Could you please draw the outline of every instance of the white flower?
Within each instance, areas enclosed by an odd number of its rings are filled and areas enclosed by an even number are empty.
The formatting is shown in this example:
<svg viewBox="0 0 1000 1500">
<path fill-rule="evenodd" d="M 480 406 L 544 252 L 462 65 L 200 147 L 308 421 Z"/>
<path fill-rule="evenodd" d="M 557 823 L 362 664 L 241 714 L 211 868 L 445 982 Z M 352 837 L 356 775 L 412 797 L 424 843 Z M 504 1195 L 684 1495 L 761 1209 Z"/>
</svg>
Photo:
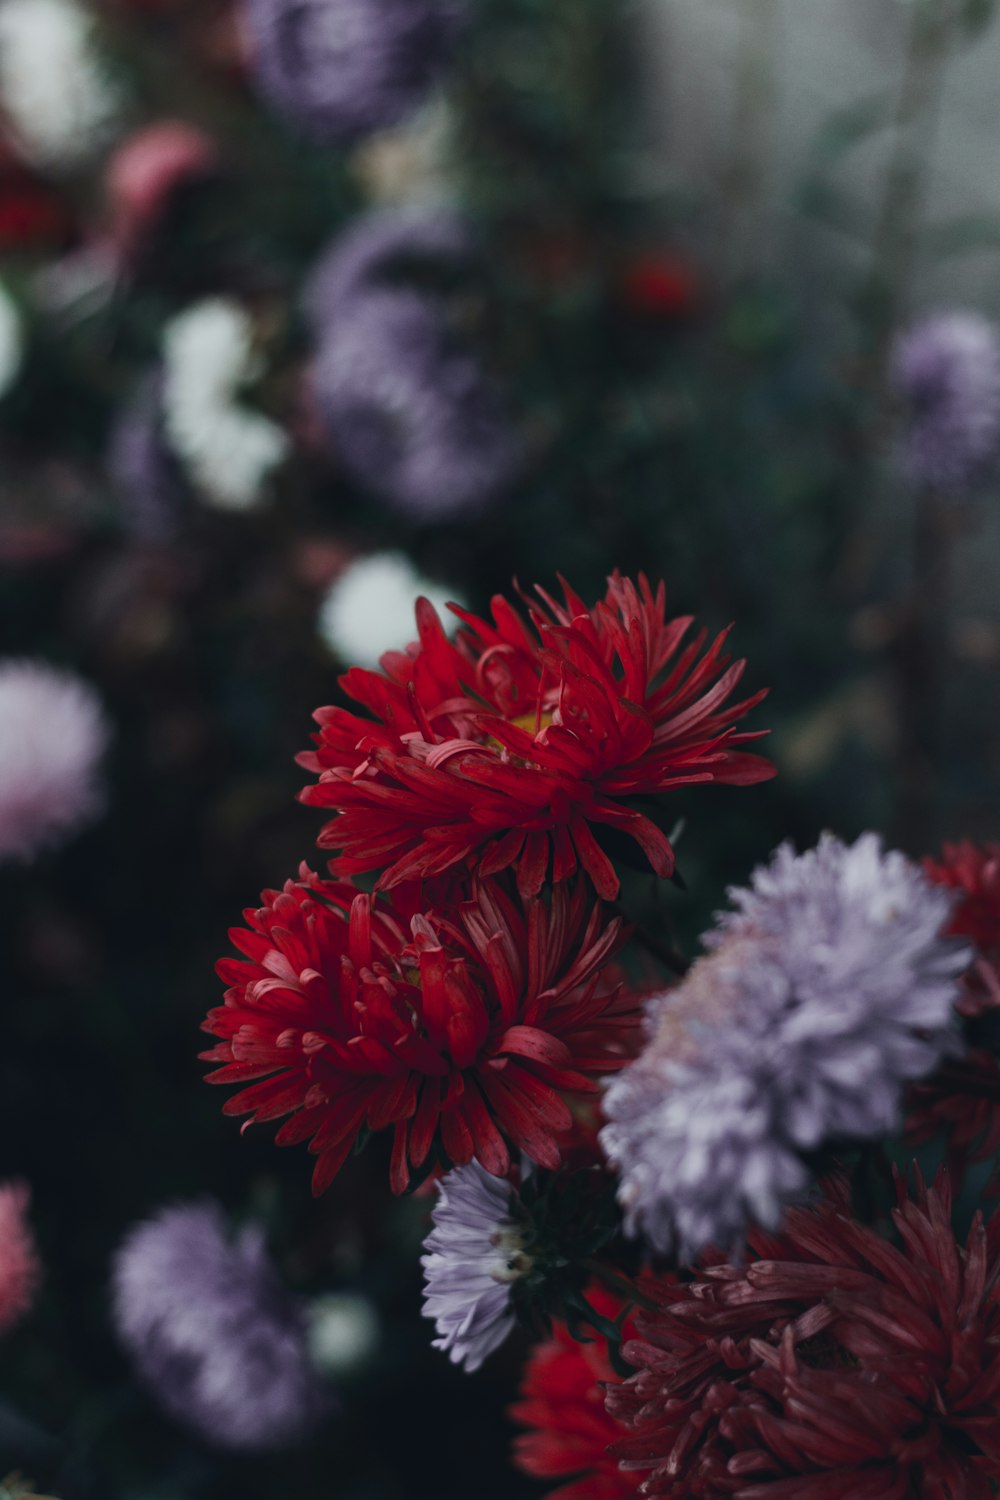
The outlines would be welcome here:
<svg viewBox="0 0 1000 1500">
<path fill-rule="evenodd" d="M 308 1309 L 308 1335 L 310 1355 L 313 1363 L 324 1375 L 340 1378 L 352 1372 L 367 1361 L 375 1349 L 379 1339 L 379 1320 L 376 1310 L 368 1298 L 357 1293 L 329 1293 L 314 1299 Z"/>
<path fill-rule="evenodd" d="M 0 0 L 0 102 L 32 160 L 47 167 L 71 167 L 92 158 L 107 141 L 120 110 L 121 96 L 94 44 L 92 18 L 75 0 Z"/>
<path fill-rule="evenodd" d="M 100 809 L 101 800 L 96 768 L 110 735 L 99 700 L 92 689 L 76 676 L 30 661 L 0 661 L 0 861 L 29 858 L 85 822 Z"/>
<path fill-rule="evenodd" d="M 403 552 L 382 552 L 363 557 L 345 569 L 331 587 L 321 605 L 318 623 L 319 633 L 334 654 L 344 662 L 374 668 L 387 650 L 402 650 L 415 639 L 414 600 L 421 595 L 429 599 L 442 618 L 445 628 L 458 626 L 458 620 L 445 609 L 449 601 L 461 603 L 454 590 L 446 589 L 423 578 Z"/>
<path fill-rule="evenodd" d="M 240 510 L 252 508 L 260 501 L 267 476 L 285 458 L 290 444 L 286 432 L 262 414 L 237 403 L 241 387 L 260 371 L 253 343 L 253 322 L 247 311 L 229 300 L 214 297 L 193 306 L 168 324 L 164 339 L 164 422 L 167 439 L 207 502 L 221 509 Z"/>
<path fill-rule="evenodd" d="M 517 1194 L 507 1181 L 491 1176 L 476 1161 L 448 1173 L 438 1185 L 438 1200 L 432 1216 L 434 1227 L 425 1243 L 426 1254 L 420 1259 L 425 1273 L 424 1316 L 435 1320 L 438 1336 L 433 1346 L 448 1352 L 451 1361 L 471 1372 L 479 1368 L 487 1356 L 503 1343 L 516 1322 L 510 1298 L 513 1284 L 532 1267 L 524 1252 L 523 1228 L 512 1214 Z"/>
<path fill-rule="evenodd" d="M 23 335 L 21 317 L 17 306 L 5 288 L 0 283 L 0 397 L 6 394 L 15 381 L 21 368 L 23 349 Z"/>
</svg>

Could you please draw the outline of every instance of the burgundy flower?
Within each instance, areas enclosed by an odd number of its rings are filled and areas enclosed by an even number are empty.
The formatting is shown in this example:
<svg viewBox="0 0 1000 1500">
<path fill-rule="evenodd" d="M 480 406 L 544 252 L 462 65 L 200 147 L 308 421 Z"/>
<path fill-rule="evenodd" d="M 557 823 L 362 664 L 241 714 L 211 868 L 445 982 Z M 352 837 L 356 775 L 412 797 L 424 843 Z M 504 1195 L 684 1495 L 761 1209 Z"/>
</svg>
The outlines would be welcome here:
<svg viewBox="0 0 1000 1500">
<path fill-rule="evenodd" d="M 965 980 L 965 994 L 958 1008 L 962 1015 L 973 1017 L 1000 1006 L 1000 844 L 990 843 L 979 846 L 967 840 L 959 843 L 944 845 L 941 861 L 926 857 L 923 868 L 931 880 L 959 893 L 949 931 L 953 935 L 970 938 L 976 950 L 976 958 Z"/>
<path fill-rule="evenodd" d="M 517 898 L 499 879 L 477 881 L 468 900 L 448 903 L 448 916 L 426 909 L 414 887 L 403 888 L 390 902 L 320 878 L 303 867 L 298 880 L 264 894 L 262 908 L 245 912 L 246 926 L 230 933 L 244 959 L 222 959 L 217 970 L 229 987 L 222 1007 L 212 1011 L 202 1027 L 222 1040 L 203 1057 L 223 1065 L 208 1080 L 251 1084 L 226 1104 L 224 1112 L 262 1122 L 290 1116 L 277 1135 L 280 1145 L 309 1140 L 317 1161 L 312 1185 L 318 1194 L 328 1186 L 363 1132 L 395 1127 L 390 1182 L 399 1193 L 428 1161 L 464 1165 L 474 1158 L 491 1174 L 503 1176 L 519 1150 L 547 1168 L 561 1162 L 557 1136 L 573 1123 L 562 1092 L 594 1091 L 596 1077 L 623 1065 L 641 1018 L 635 1000 L 601 986 L 601 970 L 620 942 L 621 923 L 592 902 L 582 884 L 560 886 L 549 900 Z"/>
<path fill-rule="evenodd" d="M 950 1191 L 946 1180 L 901 1197 L 894 1217 L 898 1244 L 854 1220 L 842 1196 L 815 1208 L 792 1210 L 781 1238 L 755 1237 L 747 1264 L 705 1267 L 689 1285 L 663 1286 L 659 1312 L 639 1317 L 640 1337 L 624 1349 L 637 1374 L 608 1392 L 608 1410 L 632 1432 L 614 1451 L 630 1468 L 648 1472 L 641 1493 L 672 1498 L 734 1496 L 749 1500 L 990 1500 L 1000 1480 L 1000 1215 L 986 1227 L 977 1215 L 964 1245 L 957 1242 L 950 1222 Z"/>
<path fill-rule="evenodd" d="M 1000 1063 L 994 1054 L 985 1048 L 976 1048 L 962 1058 L 948 1061 L 926 1080 L 911 1086 L 908 1097 L 907 1142 L 917 1146 L 940 1134 L 947 1137 L 950 1169 L 959 1178 L 967 1165 L 990 1158 L 1000 1150 Z"/>
<path fill-rule="evenodd" d="M 583 867 L 601 897 L 613 898 L 620 883 L 594 829 L 628 834 L 660 876 L 673 872 L 673 849 L 659 826 L 635 803 L 681 786 L 710 782 L 748 785 L 771 778 L 774 768 L 741 746 L 761 735 L 733 727 L 765 694 L 727 705 L 746 666 L 725 654 L 726 630 L 707 647 L 704 630 L 684 645 L 692 618 L 666 619 L 664 585 L 654 592 L 643 575 L 637 585 L 615 574 L 602 601 L 591 609 L 564 583 L 564 604 L 538 589 L 529 626 L 504 597 L 494 598 L 492 622 L 452 607 L 467 627 L 449 641 L 435 612 L 423 599 L 416 606 L 419 642 L 382 658 L 382 672 L 351 670 L 340 684 L 365 713 L 334 707 L 317 710 L 316 750 L 299 759 L 320 778 L 301 799 L 337 813 L 321 832 L 320 846 L 338 851 L 331 867 L 341 876 L 379 869 L 381 889 L 467 864 L 488 876 L 515 865 L 522 894 L 537 894 L 549 871 L 557 883 Z"/>
<path fill-rule="evenodd" d="M 605 1387 L 622 1379 L 614 1372 L 603 1341 L 577 1342 L 562 1322 L 555 1322 L 550 1338 L 535 1348 L 524 1369 L 519 1400 L 510 1408 L 510 1416 L 528 1430 L 516 1436 L 512 1450 L 516 1466 L 533 1477 L 565 1481 L 547 1495 L 547 1500 L 630 1500 L 638 1494 L 642 1475 L 622 1470 L 608 1449 L 623 1437 L 625 1429 L 605 1408 Z M 587 1290 L 587 1301 L 600 1315 L 614 1321 L 621 1313 L 621 1300 L 596 1284 Z M 628 1320 L 624 1327 L 628 1335 L 634 1334 L 634 1325 Z"/>
</svg>

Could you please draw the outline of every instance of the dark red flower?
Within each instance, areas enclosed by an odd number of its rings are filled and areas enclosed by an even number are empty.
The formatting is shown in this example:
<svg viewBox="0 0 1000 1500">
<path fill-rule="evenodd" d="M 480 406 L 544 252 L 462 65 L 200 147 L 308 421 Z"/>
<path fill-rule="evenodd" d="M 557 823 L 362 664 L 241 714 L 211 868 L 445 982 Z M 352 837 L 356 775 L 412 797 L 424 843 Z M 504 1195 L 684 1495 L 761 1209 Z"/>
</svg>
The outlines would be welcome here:
<svg viewBox="0 0 1000 1500">
<path fill-rule="evenodd" d="M 726 706 L 745 669 L 725 653 L 725 631 L 707 647 L 704 630 L 683 646 L 692 618 L 666 619 L 664 585 L 654 593 L 643 576 L 637 586 L 615 574 L 604 600 L 591 609 L 564 583 L 564 605 L 539 590 L 529 626 L 503 597 L 494 598 L 492 623 L 455 608 L 466 627 L 452 643 L 427 600 L 417 602 L 418 643 L 382 658 L 382 672 L 352 669 L 340 685 L 367 713 L 329 707 L 318 710 L 317 749 L 299 760 L 321 778 L 301 794 L 305 802 L 337 811 L 320 835 L 320 846 L 339 851 L 330 868 L 344 876 L 381 868 L 381 889 L 470 864 L 486 876 L 515 865 L 522 894 L 538 893 L 548 873 L 559 883 L 583 866 L 601 897 L 612 898 L 620 885 L 612 863 L 595 836 L 595 827 L 626 834 L 637 842 L 661 877 L 673 872 L 674 854 L 665 833 L 634 803 L 694 782 L 750 784 L 771 778 L 773 766 L 739 747 L 760 736 L 733 727 L 765 694 Z"/>
<path fill-rule="evenodd" d="M 620 943 L 621 929 L 578 883 L 559 886 L 550 899 L 519 899 L 500 880 L 478 880 L 468 901 L 449 904 L 447 916 L 424 908 L 414 887 L 403 888 L 391 900 L 360 894 L 351 886 L 322 880 L 303 866 L 299 879 L 264 895 L 261 909 L 244 913 L 247 927 L 234 929 L 230 938 L 245 958 L 221 960 L 217 970 L 229 987 L 223 1006 L 211 1012 L 202 1028 L 223 1040 L 202 1057 L 223 1064 L 208 1081 L 253 1083 L 227 1102 L 224 1112 L 262 1122 L 290 1116 L 278 1133 L 279 1145 L 310 1140 L 316 1161 L 314 1192 L 325 1190 L 363 1132 L 394 1127 L 391 1179 L 394 1192 L 406 1190 L 411 1172 L 435 1159 L 460 1166 L 475 1157 L 488 1172 L 503 1176 L 519 1150 L 547 1168 L 560 1165 L 557 1136 L 572 1124 L 563 1091 L 593 1091 L 596 1077 L 620 1067 L 632 1050 L 631 1038 L 641 1019 L 635 1000 L 601 986 L 601 969 Z"/>
<path fill-rule="evenodd" d="M 985 1048 L 977 1048 L 961 1058 L 948 1060 L 927 1079 L 911 1086 L 907 1094 L 906 1140 L 912 1145 L 920 1145 L 939 1134 L 946 1137 L 950 1171 L 960 1179 L 968 1165 L 988 1159 L 1000 1150 L 1000 1063 L 994 1054 Z"/>
<path fill-rule="evenodd" d="M 618 291 L 621 302 L 630 312 L 646 318 L 675 319 L 687 316 L 698 306 L 702 296 L 701 279 L 691 263 L 679 256 L 666 253 L 650 253 L 634 258 L 624 269 L 619 282 Z"/>
<path fill-rule="evenodd" d="M 639 1318 L 640 1338 L 624 1349 L 639 1373 L 607 1392 L 609 1409 L 633 1434 L 614 1449 L 622 1460 L 647 1474 L 640 1493 L 674 1498 L 735 1496 L 739 1500 L 991 1500 L 1000 1479 L 1000 1214 L 986 1228 L 978 1215 L 963 1246 L 957 1243 L 950 1223 L 950 1191 L 944 1182 L 901 1199 L 895 1218 L 898 1246 L 853 1219 L 844 1201 L 791 1212 L 781 1238 L 754 1240 L 756 1258 L 739 1267 L 721 1265 L 700 1271 L 692 1284 L 661 1289 L 662 1310 Z"/>
<path fill-rule="evenodd" d="M 930 880 L 960 893 L 948 932 L 971 940 L 976 950 L 976 958 L 965 980 L 962 1000 L 958 1007 L 961 1014 L 971 1017 L 1000 1006 L 1000 844 L 990 843 L 980 847 L 969 841 L 944 845 L 940 862 L 928 857 L 922 863 Z"/>
<path fill-rule="evenodd" d="M 567 1480 L 548 1495 L 547 1500 L 631 1500 L 639 1493 L 640 1473 L 622 1471 L 608 1447 L 622 1438 L 626 1430 L 606 1411 L 604 1386 L 621 1380 L 610 1364 L 605 1344 L 599 1340 L 584 1345 L 573 1338 L 563 1323 L 554 1323 L 551 1338 L 534 1350 L 523 1371 L 520 1398 L 510 1409 L 510 1417 L 531 1430 L 514 1438 L 513 1459 L 519 1469 L 537 1478 Z M 591 1285 L 586 1298 L 597 1312 L 612 1321 L 618 1318 L 623 1304 L 604 1288 Z M 634 1326 L 627 1320 L 624 1329 L 627 1337 L 634 1333 Z"/>
</svg>

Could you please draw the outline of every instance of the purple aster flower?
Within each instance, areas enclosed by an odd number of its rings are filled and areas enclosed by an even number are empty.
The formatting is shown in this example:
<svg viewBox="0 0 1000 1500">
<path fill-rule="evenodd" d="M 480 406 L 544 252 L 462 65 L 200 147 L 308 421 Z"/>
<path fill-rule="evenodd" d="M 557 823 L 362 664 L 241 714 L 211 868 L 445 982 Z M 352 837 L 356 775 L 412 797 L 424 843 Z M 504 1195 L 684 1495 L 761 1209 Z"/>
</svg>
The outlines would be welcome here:
<svg viewBox="0 0 1000 1500">
<path fill-rule="evenodd" d="M 313 362 L 310 378 L 316 404 L 330 440 L 348 474 L 394 507 L 429 521 L 482 510 L 512 483 L 520 463 L 520 445 L 506 418 L 499 395 L 474 355 L 454 340 L 440 299 L 411 290 L 393 289 L 362 293 L 330 328 Z"/>
<path fill-rule="evenodd" d="M 130 400 L 121 408 L 111 432 L 107 462 L 108 472 L 121 498 L 125 519 L 131 531 L 143 541 L 158 542 L 168 539 L 174 529 L 177 511 L 183 495 L 183 485 L 174 459 L 163 439 L 162 373 L 156 370 L 147 374 Z"/>
<path fill-rule="evenodd" d="M 322 341 L 330 329 L 358 295 L 370 290 L 396 263 L 466 260 L 476 246 L 472 225 L 464 216 L 448 208 L 407 205 L 377 210 L 363 215 L 348 229 L 336 237 L 313 268 L 303 296 L 304 307 L 318 340 Z"/>
<path fill-rule="evenodd" d="M 118 1334 L 140 1376 L 164 1410 L 215 1446 L 262 1451 L 301 1439 L 330 1408 L 329 1397 L 310 1359 L 305 1313 L 282 1286 L 267 1255 L 262 1230 L 251 1226 L 233 1240 L 220 1209 L 209 1203 L 171 1207 L 133 1229 L 116 1255 L 113 1282 L 114 1313 Z"/>
<path fill-rule="evenodd" d="M 451 1360 L 472 1373 L 503 1343 L 515 1324 L 511 1295 L 513 1284 L 532 1267 L 524 1251 L 524 1227 L 517 1217 L 517 1194 L 507 1181 L 492 1176 L 475 1162 L 450 1171 L 438 1185 L 438 1200 L 432 1215 L 434 1226 L 426 1241 L 422 1263 L 425 1275 L 424 1315 L 434 1320 L 438 1334 L 434 1347 L 447 1351 Z"/>
<path fill-rule="evenodd" d="M 245 0 L 244 10 L 255 55 L 255 71 L 262 90 L 277 109 L 304 132 L 320 140 L 350 140 L 401 121 L 421 103 L 448 62 L 464 21 L 467 0 Z"/>
<path fill-rule="evenodd" d="M 733 1250 L 751 1224 L 777 1229 L 785 1207 L 809 1188 L 808 1154 L 826 1145 L 879 1136 L 898 1127 L 903 1085 L 930 1072 L 956 1045 L 954 1002 L 969 953 L 945 935 L 952 899 L 900 853 L 884 851 L 877 837 L 868 833 L 850 847 L 826 834 L 815 849 L 798 857 L 787 844 L 753 876 L 750 888 L 730 891 L 735 910 L 722 915 L 705 941 L 710 950 L 678 987 L 650 1004 L 650 1037 L 644 1052 L 607 1089 L 602 1145 L 621 1175 L 620 1196 L 631 1232 L 643 1232 L 658 1249 L 692 1259 L 710 1243 Z"/>
<path fill-rule="evenodd" d="M 908 425 L 903 440 L 902 465 L 910 481 L 939 490 L 964 491 L 974 483 L 995 456 L 1000 438 L 1000 339 L 993 323 L 975 313 L 949 312 L 929 316 L 903 333 L 897 340 L 892 358 L 891 381 L 908 408 Z"/>
</svg>

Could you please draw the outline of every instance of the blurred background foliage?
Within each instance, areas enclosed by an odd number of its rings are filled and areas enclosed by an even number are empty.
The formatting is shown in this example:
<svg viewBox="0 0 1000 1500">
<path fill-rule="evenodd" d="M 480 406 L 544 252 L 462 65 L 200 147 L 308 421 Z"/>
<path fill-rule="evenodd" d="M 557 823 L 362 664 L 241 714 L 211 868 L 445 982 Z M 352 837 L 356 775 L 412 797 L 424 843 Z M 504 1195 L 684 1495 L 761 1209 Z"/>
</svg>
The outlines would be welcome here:
<svg viewBox="0 0 1000 1500">
<path fill-rule="evenodd" d="M 540 1493 L 508 1467 L 505 1408 L 521 1351 L 514 1345 L 470 1380 L 433 1351 L 419 1314 L 417 1254 L 428 1204 L 387 1200 L 381 1142 L 353 1162 L 321 1203 L 312 1203 L 302 1154 L 279 1155 L 265 1132 L 241 1137 L 200 1079 L 198 1022 L 219 993 L 211 968 L 238 913 L 312 854 L 317 817 L 294 802 L 313 707 L 336 698 L 339 662 L 315 627 L 321 599 L 349 558 L 391 546 L 478 608 L 498 589 L 565 576 L 592 597 L 611 568 L 665 578 L 672 608 L 717 629 L 732 620 L 751 689 L 766 685 L 778 779 L 766 788 L 678 794 L 685 893 L 634 875 L 625 904 L 692 943 L 725 891 L 780 841 L 879 827 L 916 855 L 947 837 L 996 835 L 1000 732 L 994 687 L 1000 632 L 937 582 L 929 596 L 915 544 L 917 502 L 893 466 L 896 414 L 885 378 L 888 341 L 914 308 L 911 271 L 915 256 L 996 244 L 998 226 L 981 217 L 928 226 L 922 207 L 929 124 L 950 54 L 983 41 L 993 16 L 990 0 L 870 2 L 900 25 L 902 86 L 859 104 L 850 82 L 816 138 L 781 143 L 799 159 L 798 190 L 777 209 L 760 194 L 771 127 L 765 0 L 737 53 L 735 150 L 720 178 L 682 178 L 666 158 L 652 175 L 637 100 L 639 32 L 621 0 L 472 0 L 470 23 L 436 97 L 412 120 L 346 149 L 304 142 L 254 94 L 229 0 L 108 0 L 92 9 L 126 103 L 121 135 L 167 117 L 197 124 L 215 144 L 218 167 L 172 194 L 138 248 L 122 253 L 104 153 L 71 171 L 34 170 L 7 148 L 0 178 L 1 275 L 24 320 L 22 370 L 0 405 L 0 650 L 70 665 L 98 685 L 114 726 L 106 817 L 62 852 L 0 872 L 2 1174 L 30 1181 L 47 1282 L 37 1313 L 3 1345 L 0 1469 L 20 1467 L 62 1500 L 343 1499 Z M 521 477 L 484 515 L 429 521 L 387 507 L 311 439 L 299 388 L 307 347 L 299 290 L 319 251 L 366 207 L 444 195 L 474 219 L 480 252 L 441 281 L 459 327 L 505 392 L 525 449 Z M 108 1328 L 108 1260 L 129 1224 L 166 1201 L 205 1195 L 266 1221 L 283 1273 L 303 1293 L 350 1287 L 373 1299 L 383 1331 L 370 1361 L 342 1383 L 343 1411 L 310 1446 L 265 1460 L 219 1456 L 177 1432 L 135 1387 Z M 267 364 L 253 397 L 296 444 L 259 509 L 232 515 L 179 493 L 165 529 L 150 536 L 108 466 L 114 424 L 159 357 L 165 322 L 197 299 L 222 292 L 253 309 Z M 829 278 L 797 259 L 816 221 L 844 224 L 843 164 L 877 134 L 887 139 L 880 215 L 859 226 L 847 270 Z M 938 548 L 973 545 L 989 489 L 949 510 Z M 48 206 L 45 234 L 17 237 L 3 203 L 29 190 Z"/>
</svg>

